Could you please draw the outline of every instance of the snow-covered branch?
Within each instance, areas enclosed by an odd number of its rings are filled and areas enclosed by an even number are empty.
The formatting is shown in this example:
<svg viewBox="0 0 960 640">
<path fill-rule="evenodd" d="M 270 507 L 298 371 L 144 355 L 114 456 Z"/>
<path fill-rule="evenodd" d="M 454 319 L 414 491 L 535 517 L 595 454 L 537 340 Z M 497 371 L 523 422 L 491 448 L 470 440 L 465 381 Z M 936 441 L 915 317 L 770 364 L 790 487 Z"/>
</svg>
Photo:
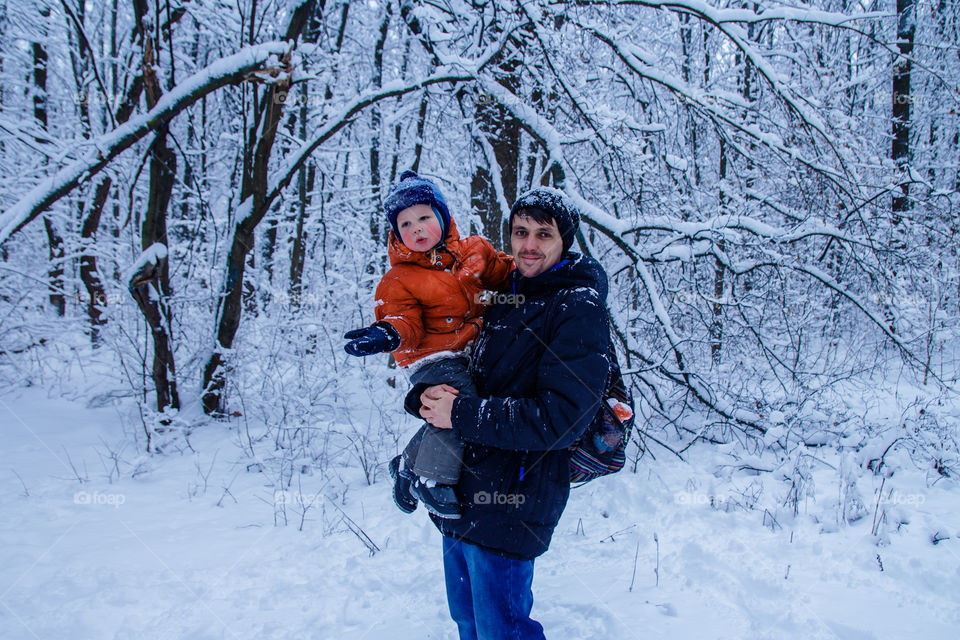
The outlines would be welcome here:
<svg viewBox="0 0 960 640">
<path fill-rule="evenodd" d="M 49 208 L 52 204 L 95 175 L 121 153 L 203 97 L 224 86 L 243 81 L 252 73 L 262 69 L 271 59 L 286 54 L 291 44 L 284 42 L 271 42 L 245 48 L 233 55 L 220 59 L 186 80 L 164 95 L 153 109 L 91 142 L 92 147 L 78 159 L 40 183 L 0 216 L 0 244 Z"/>
<path fill-rule="evenodd" d="M 474 70 L 442 67 L 426 78 L 413 82 L 405 82 L 398 80 L 385 84 L 381 87 L 364 93 L 352 100 L 336 113 L 329 116 L 324 124 L 310 140 L 305 142 L 296 150 L 288 154 L 271 178 L 266 201 L 266 209 L 279 196 L 282 190 L 288 186 L 296 173 L 316 149 L 352 121 L 353 117 L 373 104 L 389 98 L 398 97 L 432 85 L 447 83 L 454 84 L 475 79 Z M 258 213 L 251 210 L 247 215 L 254 215 Z"/>
<path fill-rule="evenodd" d="M 620 0 L 611 4 L 618 6 L 640 6 L 694 14 L 708 19 L 715 24 L 741 24 L 787 20 L 800 23 L 810 23 L 836 27 L 843 27 L 858 22 L 888 18 L 896 14 L 881 11 L 852 13 L 850 14 L 812 9 L 805 5 L 800 7 L 779 7 L 758 12 L 745 9 L 718 8 L 700 0 L 668 0 L 661 2 L 654 0 Z M 611 6 L 608 0 L 585 1 L 578 0 L 572 4 L 583 5 L 596 5 Z M 550 2 L 551 5 L 565 5 L 571 2 Z"/>
<path fill-rule="evenodd" d="M 626 66 L 640 77 L 660 85 L 671 91 L 678 99 L 691 106 L 711 120 L 744 134 L 756 143 L 769 149 L 788 162 L 797 162 L 829 179 L 842 193 L 848 190 L 843 172 L 815 160 L 806 158 L 795 148 L 787 146 L 780 135 L 762 130 L 758 125 L 747 123 L 718 107 L 725 99 L 698 88 L 669 73 L 656 64 L 654 55 L 644 51 L 637 45 L 619 40 L 595 25 L 580 25 L 582 28 L 608 46 Z M 797 105 L 796 100 L 790 99 L 790 104 Z"/>
</svg>

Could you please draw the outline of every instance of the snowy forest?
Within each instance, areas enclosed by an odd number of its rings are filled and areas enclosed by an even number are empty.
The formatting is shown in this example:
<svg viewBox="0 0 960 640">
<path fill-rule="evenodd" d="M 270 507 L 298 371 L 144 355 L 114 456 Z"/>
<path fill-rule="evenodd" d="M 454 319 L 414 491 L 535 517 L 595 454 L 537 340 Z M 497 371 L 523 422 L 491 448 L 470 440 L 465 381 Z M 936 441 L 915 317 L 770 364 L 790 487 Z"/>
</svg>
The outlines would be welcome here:
<svg viewBox="0 0 960 640">
<path fill-rule="evenodd" d="M 262 534 L 323 537 L 332 555 L 389 556 L 388 538 L 429 548 L 426 517 L 388 536 L 377 526 L 404 517 L 391 508 L 386 465 L 417 426 L 400 406 L 409 382 L 389 356 L 353 360 L 343 352 L 343 332 L 373 323 L 374 288 L 387 267 L 384 199 L 401 172 L 411 168 L 440 185 L 462 234 L 480 234 L 507 251 L 509 208 L 521 193 L 540 184 L 563 190 L 584 216 L 573 249 L 596 258 L 607 271 L 614 343 L 636 401 L 637 425 L 623 472 L 572 492 L 568 544 L 555 551 L 558 574 L 573 573 L 595 550 L 624 545 L 614 564 L 628 574 L 611 613 L 580 610 L 577 598 L 554 586 L 570 606 L 545 602 L 544 617 L 574 637 L 642 637 L 660 624 L 687 637 L 818 637 L 884 637 L 885 629 L 941 631 L 960 626 L 960 608 L 947 596 L 920 627 L 902 627 L 911 614 L 833 624 L 793 611 L 785 628 L 745 607 L 741 629 L 713 630 L 683 603 L 692 587 L 659 596 L 671 510 L 696 510 L 680 528 L 739 513 L 751 538 L 849 534 L 860 551 L 835 553 L 875 581 L 913 553 L 931 595 L 958 586 L 960 435 L 960 4 L 955 0 L 582 0 L 366 0 L 0 0 L 0 374 L 3 432 L 11 443 L 43 444 L 44 463 L 8 450 L 1 507 L 16 510 L 44 495 L 125 496 L 122 518 L 144 478 L 175 477 L 176 500 L 263 519 Z M 410 628 L 410 638 L 448 637 L 438 560 L 422 550 L 411 566 L 432 572 L 437 594 L 384 599 L 386 608 L 429 609 Z M 398 637 L 406 623 L 346 605 L 307 637 Z M 23 637 L 54 637 L 63 620 L 18 608 L 12 568 L 0 618 Z M 179 620 L 174 637 L 252 637 L 240 625 L 228 634 L 199 609 Z M 94 637 L 124 637 L 140 627 L 127 618 L 111 626 L 93 613 L 114 611 L 101 601 L 82 618 Z M 331 569 L 341 596 L 383 586 L 350 563 Z M 47 403 L 70 402 L 55 430 L 41 433 Z M 793 561 L 776 565 L 780 580 L 817 584 Z M 655 613 L 637 613 L 631 567 Z M 899 583 L 863 591 L 896 594 L 917 586 L 901 575 Z M 143 513 L 129 520 L 141 535 L 152 525 Z M 673 550 L 676 567 L 691 562 L 688 548 Z M 354 636 L 379 619 L 387 631 Z M 588 589 L 607 589 L 603 577 L 588 580 Z M 740 584 L 746 599 L 764 589 Z M 55 435 L 69 429 L 73 449 Z"/>
</svg>

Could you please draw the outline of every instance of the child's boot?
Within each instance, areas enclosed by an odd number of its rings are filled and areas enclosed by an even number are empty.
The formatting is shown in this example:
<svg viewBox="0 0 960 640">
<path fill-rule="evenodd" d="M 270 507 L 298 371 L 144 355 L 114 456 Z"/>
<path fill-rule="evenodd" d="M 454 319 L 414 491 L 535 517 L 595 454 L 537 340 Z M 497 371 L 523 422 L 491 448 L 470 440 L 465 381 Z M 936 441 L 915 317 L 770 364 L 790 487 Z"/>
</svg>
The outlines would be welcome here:
<svg viewBox="0 0 960 640">
<path fill-rule="evenodd" d="M 448 519 L 459 519 L 461 515 L 460 506 L 452 485 L 436 484 L 429 487 L 421 477 L 416 477 L 411 487 L 411 493 L 423 503 L 425 508 L 431 513 L 441 518 Z"/>
<path fill-rule="evenodd" d="M 417 478 L 406 468 L 400 469 L 401 459 L 401 455 L 398 455 L 389 462 L 389 472 L 394 481 L 393 492 L 393 498 L 396 505 L 399 509 L 405 513 L 411 513 L 417 509 L 417 500 L 413 495 L 411 489 L 412 482 Z"/>
</svg>

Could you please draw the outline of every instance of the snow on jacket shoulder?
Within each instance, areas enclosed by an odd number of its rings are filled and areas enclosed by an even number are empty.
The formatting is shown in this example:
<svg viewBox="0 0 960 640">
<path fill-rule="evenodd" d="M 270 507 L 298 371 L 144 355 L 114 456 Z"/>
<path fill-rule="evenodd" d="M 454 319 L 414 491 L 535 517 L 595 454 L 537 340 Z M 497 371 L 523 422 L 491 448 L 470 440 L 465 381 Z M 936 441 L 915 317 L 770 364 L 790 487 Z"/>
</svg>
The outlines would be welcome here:
<svg viewBox="0 0 960 640">
<path fill-rule="evenodd" d="M 484 290 L 501 288 L 513 266 L 512 258 L 505 253 L 496 251 L 486 239 L 478 236 L 460 237 L 455 224 L 452 220 L 442 249 L 425 252 L 411 251 L 390 232 L 388 254 L 392 265 L 377 286 L 375 314 L 377 320 L 389 323 L 400 335 L 400 344 L 393 353 L 399 366 L 405 367 L 428 355 L 444 351 L 460 351 L 478 335 L 484 308 L 477 295 Z"/>
</svg>

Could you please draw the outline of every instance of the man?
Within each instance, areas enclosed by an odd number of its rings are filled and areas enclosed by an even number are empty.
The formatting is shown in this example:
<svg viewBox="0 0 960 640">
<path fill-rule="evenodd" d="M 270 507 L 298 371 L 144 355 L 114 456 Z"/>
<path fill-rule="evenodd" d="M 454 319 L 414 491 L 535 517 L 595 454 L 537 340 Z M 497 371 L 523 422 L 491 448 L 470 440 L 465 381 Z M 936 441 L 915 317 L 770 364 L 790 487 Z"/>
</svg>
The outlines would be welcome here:
<svg viewBox="0 0 960 640">
<path fill-rule="evenodd" d="M 407 410 L 417 413 L 436 427 L 451 429 L 465 444 L 461 479 L 455 488 L 464 510 L 460 520 L 433 520 L 443 534 L 444 568 L 449 608 L 462 640 L 499 640 L 503 638 L 544 638 L 542 625 L 530 618 L 534 559 L 546 551 L 569 494 L 569 446 L 578 440 L 598 410 L 607 373 L 609 336 L 606 304 L 607 276 L 597 261 L 570 251 L 580 221 L 577 209 L 563 192 L 543 187 L 524 193 L 512 207 L 510 225 L 511 248 L 516 265 L 505 291 L 487 313 L 473 353 L 472 370 L 478 397 L 461 396 L 450 386 L 414 387 L 407 399 Z"/>
</svg>

